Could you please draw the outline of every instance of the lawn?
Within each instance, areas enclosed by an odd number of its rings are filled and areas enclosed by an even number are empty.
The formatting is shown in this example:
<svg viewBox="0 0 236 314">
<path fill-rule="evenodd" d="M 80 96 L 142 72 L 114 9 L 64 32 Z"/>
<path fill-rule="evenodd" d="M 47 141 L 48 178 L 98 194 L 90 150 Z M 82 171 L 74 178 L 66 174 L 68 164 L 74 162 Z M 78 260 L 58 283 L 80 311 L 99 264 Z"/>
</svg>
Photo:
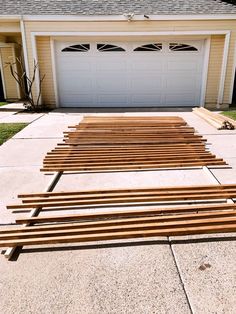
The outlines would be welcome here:
<svg viewBox="0 0 236 314">
<path fill-rule="evenodd" d="M 0 106 L 7 105 L 7 102 L 0 102 Z"/>
<path fill-rule="evenodd" d="M 236 120 L 236 108 L 234 108 L 234 109 L 226 111 L 223 111 L 222 114 L 226 116 L 235 120 Z"/>
<path fill-rule="evenodd" d="M 27 123 L 0 123 L 0 145 L 1 145 L 10 138 L 20 131 L 25 127 L 27 126 Z"/>
</svg>

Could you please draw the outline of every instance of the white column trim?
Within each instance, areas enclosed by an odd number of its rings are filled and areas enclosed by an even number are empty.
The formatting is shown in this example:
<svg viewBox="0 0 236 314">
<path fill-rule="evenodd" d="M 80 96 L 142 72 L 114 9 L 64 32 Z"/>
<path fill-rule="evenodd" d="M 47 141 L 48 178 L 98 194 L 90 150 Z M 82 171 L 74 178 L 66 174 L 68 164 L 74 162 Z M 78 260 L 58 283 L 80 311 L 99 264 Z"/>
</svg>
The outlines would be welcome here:
<svg viewBox="0 0 236 314">
<path fill-rule="evenodd" d="M 32 32 L 31 35 L 31 39 L 32 51 L 33 61 L 34 59 L 37 64 L 38 62 L 38 58 L 36 42 L 36 37 Z M 36 71 L 35 81 L 35 85 L 36 95 L 38 95 L 39 91 L 40 74 L 39 73 L 38 68 Z M 42 97 L 40 97 L 39 104 L 43 103 L 42 102 Z"/>
<path fill-rule="evenodd" d="M 211 38 L 210 36 L 205 40 L 204 51 L 204 58 L 203 65 L 202 82 L 201 92 L 200 103 L 200 107 L 204 107 L 205 103 L 206 93 L 207 86 L 208 72 L 209 62 L 210 54 Z"/>
<path fill-rule="evenodd" d="M 1 50 L 0 52 L 0 64 L 1 74 L 3 89 L 4 97 L 6 101 L 7 98 L 6 87 L 4 74 L 3 67 L 2 59 Z"/>
<path fill-rule="evenodd" d="M 24 21 L 22 20 L 21 19 L 20 24 L 22 40 L 22 44 L 23 52 L 24 62 L 26 74 L 28 76 L 30 75 L 29 66 L 28 54 L 27 50 L 27 46 L 26 35 Z"/>
<path fill-rule="evenodd" d="M 221 71 L 221 75 L 220 80 L 218 97 L 217 104 L 217 108 L 220 108 L 220 104 L 224 103 L 223 102 L 224 91 L 226 74 L 227 65 L 229 49 L 230 37 L 230 30 L 225 36 L 225 40 L 224 47 L 222 63 Z"/>
<path fill-rule="evenodd" d="M 230 99 L 230 103 L 232 103 L 233 99 L 234 86 L 234 82 L 236 78 L 235 71 L 236 73 L 236 42 L 235 45 L 233 49 L 234 49 L 234 57 L 232 71 L 232 75 L 230 87 L 230 96 L 229 94 Z"/>
<path fill-rule="evenodd" d="M 50 39 L 51 55 L 52 63 L 52 67 L 53 79 L 54 91 L 56 103 L 56 106 L 58 109 L 59 105 L 59 100 L 58 87 L 57 76 L 56 65 L 55 50 L 55 46 L 54 41 L 51 36 Z"/>
</svg>

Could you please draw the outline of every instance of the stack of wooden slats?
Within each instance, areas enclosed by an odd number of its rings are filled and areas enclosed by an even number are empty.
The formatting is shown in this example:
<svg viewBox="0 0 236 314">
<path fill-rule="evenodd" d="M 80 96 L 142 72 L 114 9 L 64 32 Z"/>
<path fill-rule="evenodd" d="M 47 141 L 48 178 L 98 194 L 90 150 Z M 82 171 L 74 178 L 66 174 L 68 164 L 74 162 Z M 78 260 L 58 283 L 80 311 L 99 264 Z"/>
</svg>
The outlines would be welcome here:
<svg viewBox="0 0 236 314">
<path fill-rule="evenodd" d="M 220 130 L 221 129 L 228 129 L 232 130 L 235 129 L 236 125 L 236 121 L 221 114 L 212 112 L 204 108 L 193 108 L 193 111 L 194 113 L 202 118 L 214 127 Z"/>
<path fill-rule="evenodd" d="M 158 236 L 176 236 L 211 233 L 236 232 L 236 203 L 227 203 L 228 199 L 236 198 L 236 184 L 222 185 L 192 186 L 151 188 L 81 191 L 54 192 L 18 195 L 22 202 L 7 207 L 17 213 L 34 208 L 40 208 L 39 217 L 23 217 L 15 219 L 17 224 L 28 223 L 32 226 L 4 229 L 0 231 L 0 246 L 42 245 L 47 244 L 99 241 Z M 47 211 L 63 212 L 64 215 L 53 214 L 45 215 Z M 114 210 L 109 210 L 111 205 Z"/>
<path fill-rule="evenodd" d="M 188 124 L 180 117 L 92 117 L 85 117 L 79 125 L 71 126 L 73 130 L 69 132 L 65 132 L 64 142 L 58 144 L 58 146 L 47 154 L 44 160 L 42 171 L 123 171 L 143 169 L 151 169 L 181 167 L 201 166 L 208 165 L 225 165 L 224 161 L 207 151 L 205 147 L 205 141 L 201 135 L 195 134 L 195 130 L 187 125 Z"/>
</svg>

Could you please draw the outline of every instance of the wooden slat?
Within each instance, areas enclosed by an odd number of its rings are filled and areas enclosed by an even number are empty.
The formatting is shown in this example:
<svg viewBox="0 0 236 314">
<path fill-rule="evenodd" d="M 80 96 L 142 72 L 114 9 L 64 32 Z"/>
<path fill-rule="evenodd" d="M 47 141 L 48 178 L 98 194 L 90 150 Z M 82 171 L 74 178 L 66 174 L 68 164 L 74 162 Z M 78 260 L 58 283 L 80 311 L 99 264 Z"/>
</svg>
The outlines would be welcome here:
<svg viewBox="0 0 236 314">
<path fill-rule="evenodd" d="M 85 242 L 101 241 L 131 239 L 135 238 L 165 236 L 179 236 L 200 234 L 211 233 L 219 233 L 236 232 L 236 224 L 222 224 L 219 226 L 208 226 L 192 227 L 176 228 L 162 229 L 154 228 L 156 229 L 147 230 L 115 232 L 95 234 L 80 235 L 72 236 L 68 236 L 48 237 L 32 239 L 22 239 L 4 240 L 0 241 L 0 245 L 1 247 L 29 245 L 38 245 L 51 244 Z"/>
<path fill-rule="evenodd" d="M 73 206 L 86 205 L 93 206 L 113 204 L 117 205 L 127 203 L 127 204 L 131 203 L 144 204 L 151 203 L 168 201 L 195 200 L 199 200 L 206 199 L 206 195 L 199 194 L 185 195 L 180 195 L 158 196 L 135 196 L 131 198 L 130 196 L 118 197 L 107 197 L 92 199 L 81 199 L 69 200 L 71 199 L 65 200 L 49 200 L 51 199 L 46 200 L 20 204 L 14 205 L 8 205 L 7 208 L 10 209 L 16 209 L 40 207 L 46 208 L 60 206 L 60 207 L 67 206 Z M 223 193 L 216 192 L 218 193 L 207 194 L 207 199 L 223 199 L 232 198 L 236 197 L 236 192 L 232 193 Z"/>
<path fill-rule="evenodd" d="M 226 184 L 222 185 L 202 185 L 180 186 L 175 186 L 153 187 L 154 188 L 146 187 L 141 188 L 111 189 L 106 189 L 84 190 L 77 191 L 55 192 L 34 193 L 26 194 L 19 194 L 18 196 L 19 198 L 38 197 L 46 197 L 53 196 L 51 197 L 57 196 L 80 195 L 100 194 L 102 198 L 102 196 L 108 194 L 119 194 L 130 193 L 137 194 L 146 193 L 161 192 L 161 193 L 165 192 L 169 194 L 175 193 L 179 191 L 186 192 L 193 192 L 197 191 L 201 192 L 214 191 L 219 191 L 231 189 L 236 189 L 236 184 Z"/>
<path fill-rule="evenodd" d="M 122 224 L 118 223 L 111 226 L 110 225 L 93 227 L 91 226 L 72 228 L 65 228 L 60 230 L 38 231 L 24 233 L 16 233 L 0 234 L 0 241 L 3 240 L 15 239 L 34 238 L 42 237 L 71 235 L 92 234 L 97 234 L 105 232 L 134 231 L 148 230 L 156 228 L 159 229 L 164 229 L 172 227 L 177 228 L 198 226 L 209 226 L 214 227 L 215 225 L 230 224 L 236 225 L 236 217 L 221 217 L 216 217 L 208 215 L 209 218 L 205 219 L 192 219 L 190 218 L 186 220 L 174 221 L 158 222 L 159 220 L 154 221 L 150 222 L 144 222 L 136 221 L 136 223 L 131 224 L 122 220 Z"/>
<path fill-rule="evenodd" d="M 196 161 L 188 162 L 182 161 L 184 162 L 166 163 L 160 163 L 142 164 L 138 163 L 131 165 L 122 165 L 116 166 L 112 165 L 102 166 L 81 166 L 79 165 L 67 166 L 64 165 L 56 166 L 45 167 L 39 170 L 43 171 L 50 171 L 48 172 L 55 171 L 97 171 L 116 171 L 120 170 L 129 171 L 139 169 L 148 169 L 169 168 L 184 167 L 188 166 L 189 167 L 198 166 L 202 166 L 206 165 L 207 166 L 212 165 L 210 166 L 217 165 L 226 165 L 225 161 L 214 159 L 216 160 L 212 159 L 214 160 L 197 162 Z"/>
<path fill-rule="evenodd" d="M 204 211 L 210 211 L 214 210 L 213 215 L 236 215 L 236 204 L 199 205 L 180 206 L 176 206 L 175 208 L 170 208 L 166 207 L 153 209 L 143 210 L 126 210 L 106 212 L 94 212 L 84 213 L 65 215 L 49 215 L 41 217 L 24 217 L 16 219 L 16 223 L 22 224 L 23 223 L 32 223 L 59 222 L 74 221 L 84 219 L 90 219 L 121 217 L 125 217 L 146 216 L 151 214 L 155 215 L 159 212 L 160 213 L 165 213 L 170 212 L 174 210 L 177 212 L 182 212 L 185 210 L 198 212 L 199 218 L 207 215 L 209 213 L 201 213 Z M 176 215 L 160 216 L 160 221 L 172 220 L 187 219 L 190 215 L 192 218 L 192 214 L 181 214 Z M 223 208 L 226 211 L 222 211 Z M 219 212 L 215 211 L 219 209 Z"/>
<path fill-rule="evenodd" d="M 23 203 L 42 202 L 51 202 L 63 200 L 61 201 L 71 200 L 69 201 L 76 200 L 87 200 L 102 199 L 104 202 L 108 198 L 110 199 L 119 197 L 128 198 L 129 202 L 132 202 L 134 198 L 146 197 L 147 199 L 151 197 L 162 197 L 173 198 L 177 196 L 178 198 L 182 198 L 183 201 L 187 198 L 190 199 L 190 198 L 194 199 L 201 194 L 201 199 L 206 199 L 206 200 L 210 197 L 221 198 L 225 194 L 228 198 L 232 198 L 236 196 L 236 189 L 227 189 L 221 190 L 214 189 L 206 191 L 200 188 L 199 190 L 193 191 L 172 191 L 171 193 L 168 191 L 152 191 L 154 192 L 149 191 L 135 192 L 135 191 L 124 193 L 126 192 L 120 193 L 111 193 L 107 192 L 94 194 L 69 195 L 57 196 L 58 197 L 53 196 L 42 198 L 29 198 L 21 200 Z"/>
<path fill-rule="evenodd" d="M 25 228 L 20 227 L 16 228 L 4 229 L 0 231 L 0 235 L 5 236 L 3 235 L 10 234 L 19 234 L 28 233 L 49 231 L 58 230 L 67 230 L 79 228 L 112 226 L 121 225 L 133 224 L 140 223 L 150 223 L 159 221 L 160 214 L 163 214 L 163 210 L 161 211 L 157 209 L 150 211 L 145 211 L 145 216 L 137 216 L 129 218 L 125 217 L 117 216 L 118 213 L 113 215 L 112 218 L 108 217 L 109 219 L 102 217 L 94 217 L 97 219 L 91 219 L 88 221 L 84 221 L 82 217 L 81 222 L 66 223 L 56 224 L 36 225 Z M 180 213 L 179 214 L 188 212 L 194 214 L 191 208 L 186 207 L 180 210 L 177 208 L 172 207 L 167 209 L 169 210 L 164 212 L 166 214 Z M 236 216 L 236 211 L 233 212 L 233 215 L 226 212 L 228 210 L 232 208 L 225 207 L 226 217 L 229 217 L 229 219 L 236 219 L 235 214 Z M 209 208 L 202 208 L 201 212 L 207 211 L 210 215 Z M 221 204 L 221 207 L 217 208 L 223 210 L 225 204 Z M 204 219 L 208 219 L 209 215 L 204 217 Z M 220 216 L 214 219 L 221 219 L 221 216 Z M 154 217 L 153 212 L 156 212 Z M 186 218 L 182 221 L 185 222 Z M 214 211 L 216 209 L 213 207 Z M 181 224 L 181 220 L 179 221 Z"/>
<path fill-rule="evenodd" d="M 183 155 L 151 156 L 149 155 L 139 156 L 132 155 L 130 156 L 123 156 L 119 157 L 113 156 L 106 157 L 108 156 L 92 157 L 79 157 L 75 156 L 63 157 L 53 157 L 55 158 L 49 157 L 45 157 L 43 164 L 74 164 L 74 163 L 82 165 L 97 165 L 104 164 L 104 162 L 111 162 L 114 164 L 125 164 L 128 162 L 137 162 L 142 161 L 146 163 L 150 162 L 154 163 L 155 162 L 176 161 L 186 161 L 190 160 L 190 161 L 194 160 L 198 161 L 203 160 L 213 160 L 216 156 L 209 153 L 209 154 L 198 155 L 194 154 L 185 156 Z"/>
</svg>

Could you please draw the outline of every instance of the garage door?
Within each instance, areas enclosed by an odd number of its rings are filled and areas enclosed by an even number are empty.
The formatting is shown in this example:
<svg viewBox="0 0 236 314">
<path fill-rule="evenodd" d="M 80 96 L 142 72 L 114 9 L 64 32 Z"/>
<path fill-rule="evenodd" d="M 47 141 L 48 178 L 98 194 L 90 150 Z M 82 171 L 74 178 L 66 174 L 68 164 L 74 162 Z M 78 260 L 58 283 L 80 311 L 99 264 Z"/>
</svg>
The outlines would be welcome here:
<svg viewBox="0 0 236 314">
<path fill-rule="evenodd" d="M 200 104 L 201 85 L 202 79 L 203 51 L 203 41 L 183 42 L 178 42 L 174 41 L 168 42 L 159 41 L 155 42 L 135 42 L 130 43 L 108 42 L 61 42 L 59 41 L 55 43 L 56 55 L 56 67 L 59 102 L 61 107 L 116 107 L 149 106 L 196 106 Z"/>
</svg>

